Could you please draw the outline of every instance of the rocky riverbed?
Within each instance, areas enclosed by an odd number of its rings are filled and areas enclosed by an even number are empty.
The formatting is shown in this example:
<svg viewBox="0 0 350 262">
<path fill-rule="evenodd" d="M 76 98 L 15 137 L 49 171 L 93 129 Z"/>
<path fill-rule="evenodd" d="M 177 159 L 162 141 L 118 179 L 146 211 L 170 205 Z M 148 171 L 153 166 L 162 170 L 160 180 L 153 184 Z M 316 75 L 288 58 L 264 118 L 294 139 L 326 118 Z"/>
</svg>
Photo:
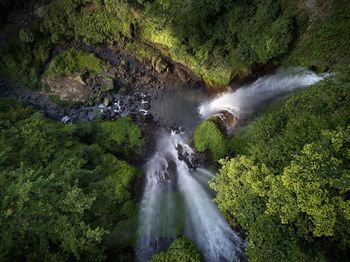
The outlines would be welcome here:
<svg viewBox="0 0 350 262">
<path fill-rule="evenodd" d="M 168 114 L 179 111 L 179 115 L 187 115 L 190 120 L 195 116 L 200 120 L 197 113 L 197 104 L 192 105 L 193 99 L 189 95 L 197 92 L 201 96 L 198 101 L 205 95 L 203 82 L 181 65 L 176 64 L 163 57 L 156 64 L 149 61 L 139 61 L 132 55 L 126 53 L 117 47 L 103 45 L 97 46 L 92 46 L 81 43 L 72 43 L 57 47 L 53 50 L 50 59 L 59 54 L 71 48 L 79 49 L 94 54 L 107 63 L 102 72 L 96 75 L 78 74 L 72 76 L 59 78 L 54 81 L 43 78 L 43 82 L 47 87 L 39 91 L 31 90 L 13 81 L 5 79 L 0 79 L 0 96 L 13 97 L 25 104 L 32 106 L 49 118 L 66 123 L 82 121 L 105 120 L 112 120 L 129 115 L 141 128 L 150 141 L 154 141 L 160 130 L 172 130 L 178 133 L 185 132 L 180 119 Z M 170 105 L 170 110 L 162 110 Z M 194 122 L 190 126 L 194 126 L 198 122 Z M 43 72 L 47 69 L 48 63 L 43 70 Z M 191 108 L 187 108 L 190 104 Z"/>
</svg>

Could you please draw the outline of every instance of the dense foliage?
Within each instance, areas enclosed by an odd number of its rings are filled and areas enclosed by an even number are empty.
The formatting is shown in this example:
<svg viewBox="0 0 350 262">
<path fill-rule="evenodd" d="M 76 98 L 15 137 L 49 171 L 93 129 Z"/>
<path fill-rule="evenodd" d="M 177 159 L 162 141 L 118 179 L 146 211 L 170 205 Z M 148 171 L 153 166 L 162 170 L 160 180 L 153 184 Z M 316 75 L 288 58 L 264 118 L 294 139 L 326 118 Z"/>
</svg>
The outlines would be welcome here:
<svg viewBox="0 0 350 262">
<path fill-rule="evenodd" d="M 323 71 L 330 68 L 338 71 L 335 76 L 296 94 L 280 105 L 269 109 L 253 122 L 245 133 L 226 138 L 212 119 L 202 122 L 194 133 L 194 143 L 199 152 L 210 152 L 214 160 L 224 158 L 219 176 L 211 184 L 217 192 L 216 202 L 230 223 L 244 229 L 248 240 L 247 255 L 251 261 L 279 261 L 346 260 L 350 249 L 349 171 L 350 123 L 350 69 L 350 1 L 225 0 L 42 0 L 38 1 L 4 0 L 0 2 L 0 25 L 6 41 L 0 40 L 0 75 L 19 82 L 30 88 L 40 88 L 43 75 L 48 66 L 47 75 L 54 77 L 84 72 L 97 73 L 102 70 L 103 63 L 93 55 L 72 49 L 51 59 L 53 47 L 76 40 L 93 44 L 106 43 L 118 44 L 141 59 L 158 60 L 157 50 L 190 68 L 210 85 L 226 85 L 235 77 L 246 77 L 257 67 L 269 64 L 301 65 Z M 40 114 L 6 99 L 0 99 L 0 260 L 90 261 L 116 257 L 120 260 L 130 260 L 136 231 L 137 205 L 132 197 L 131 188 L 140 173 L 126 161 L 132 162 L 144 152 L 145 141 L 138 126 L 128 117 L 113 121 L 63 125 L 46 119 Z M 175 241 L 168 250 L 154 256 L 153 261 L 201 261 L 201 257 L 189 241 L 182 238 Z M 8 13 L 27 7 L 31 11 L 21 17 L 8 18 Z"/>
<path fill-rule="evenodd" d="M 15 104 L 13 100 L 1 99 L 0 162 L 0 179 L 1 183 L 0 198 L 0 227 L 1 231 L 0 252 L 0 260 L 34 260 L 63 261 L 77 259 L 88 261 L 104 260 L 107 254 L 121 257 L 126 255 L 130 259 L 132 255 L 128 250 L 133 245 L 136 235 L 137 203 L 133 201 L 130 190 L 133 183 L 139 174 L 138 170 L 100 146 L 101 138 L 97 141 L 86 132 L 82 132 L 82 126 L 70 124 L 66 125 L 48 120 L 29 109 Z M 98 127 L 100 123 L 93 123 Z M 118 130 L 124 132 L 120 126 Z"/>
<path fill-rule="evenodd" d="M 102 70 L 102 66 L 103 62 L 92 54 L 86 53 L 75 49 L 71 49 L 61 54 L 60 54 L 52 59 L 48 68 L 44 75 L 53 77 L 66 76 L 71 75 L 75 73 L 83 73 L 85 72 L 93 74 L 100 73 Z"/>
<path fill-rule="evenodd" d="M 185 261 L 192 262 L 199 262 L 204 260 L 194 245 L 189 240 L 184 237 L 181 238 L 177 239 L 176 239 L 167 250 L 159 253 L 153 256 L 150 261 L 153 262 L 181 262 Z"/>
<path fill-rule="evenodd" d="M 102 133 L 97 136 L 108 142 L 112 141 L 111 145 L 107 144 L 107 148 L 117 153 L 118 152 L 127 158 L 132 158 L 129 154 L 136 154 L 140 155 L 144 152 L 145 144 L 145 140 L 143 137 L 140 129 L 137 125 L 133 123 L 130 117 L 123 117 L 114 122 L 112 121 L 106 121 L 101 123 Z"/>
<path fill-rule="evenodd" d="M 194 133 L 194 145 L 196 149 L 200 152 L 211 152 L 213 160 L 219 160 L 224 157 L 228 155 L 228 149 L 229 143 L 227 143 L 227 139 L 218 127 L 213 119 L 209 119 L 202 122 L 196 129 Z"/>
<path fill-rule="evenodd" d="M 27 30 L 20 30 L 18 38 L 15 38 L 3 45 L 0 45 L 0 76 L 6 77 L 19 82 L 33 89 L 40 87 L 40 76 L 42 72 L 42 68 L 49 57 L 49 53 L 51 46 L 51 42 L 44 38 L 37 37 L 40 32 Z"/>
<path fill-rule="evenodd" d="M 329 67 L 332 68 L 338 64 L 345 65 L 350 63 L 350 46 L 349 48 L 350 37 L 348 33 L 350 29 L 350 2 L 345 0 L 340 0 L 338 1 L 334 1 L 331 10 L 327 10 L 325 17 L 320 17 L 321 21 L 316 22 L 311 24 L 310 27 L 304 27 L 305 33 L 297 43 L 295 47 L 291 51 L 286 60 L 286 64 L 292 64 L 306 66 L 312 65 L 321 71 Z M 325 1 L 324 5 L 330 4 Z"/>
<path fill-rule="evenodd" d="M 201 75 L 209 85 L 226 85 L 235 77 L 248 76 L 256 66 L 272 63 L 301 64 L 305 66 L 316 66 L 319 70 L 323 70 L 337 62 L 343 63 L 349 60 L 348 44 L 349 18 L 349 3 L 345 0 L 335 1 L 329 4 L 315 3 L 310 7 L 305 1 L 265 0 L 260 1 L 250 0 L 227 1 L 223 0 L 189 1 L 175 0 L 171 1 L 101 0 L 64 0 L 54 1 L 36 8 L 37 20 L 35 25 L 18 32 L 17 37 L 34 45 L 41 39 L 56 44 L 63 41 L 80 40 L 91 43 L 115 42 L 119 44 L 126 43 L 127 51 L 134 51 L 139 57 L 148 58 L 156 54 L 138 43 L 145 42 L 155 47 L 173 59 L 190 67 L 196 74 Z M 31 55 L 34 59 L 40 50 L 35 46 L 30 49 L 11 51 L 10 60 L 15 60 L 11 67 L 23 75 L 28 75 L 21 71 L 21 64 L 12 53 Z M 16 77 L 3 68 L 0 73 Z M 319 17 L 315 18 L 314 12 L 318 12 Z M 29 64 L 26 68 L 36 68 Z M 330 5 L 328 9 L 323 6 Z"/>
<path fill-rule="evenodd" d="M 188 65 L 196 72 L 202 75 L 208 83 L 224 85 L 228 83 L 235 74 L 244 74 L 251 65 L 265 63 L 277 58 L 286 53 L 295 35 L 294 24 L 296 16 L 293 10 L 294 4 L 282 5 L 281 1 L 228 1 L 218 0 L 196 1 L 177 1 L 144 1 L 145 11 L 147 18 L 142 35 L 145 39 L 166 49 L 173 58 Z"/>
<path fill-rule="evenodd" d="M 350 86 L 348 82 L 342 82 L 335 76 L 296 94 L 279 107 L 268 111 L 252 123 L 245 135 L 246 153 L 221 162 L 223 166 L 218 177 L 213 181 L 212 186 L 218 193 L 216 199 L 219 207 L 232 224 L 242 226 L 247 234 L 248 243 L 247 254 L 252 261 L 272 260 L 279 261 L 295 261 L 315 259 L 331 259 L 344 260 L 350 247 L 350 204 L 349 200 L 350 184 L 349 170 L 350 130 Z"/>
</svg>

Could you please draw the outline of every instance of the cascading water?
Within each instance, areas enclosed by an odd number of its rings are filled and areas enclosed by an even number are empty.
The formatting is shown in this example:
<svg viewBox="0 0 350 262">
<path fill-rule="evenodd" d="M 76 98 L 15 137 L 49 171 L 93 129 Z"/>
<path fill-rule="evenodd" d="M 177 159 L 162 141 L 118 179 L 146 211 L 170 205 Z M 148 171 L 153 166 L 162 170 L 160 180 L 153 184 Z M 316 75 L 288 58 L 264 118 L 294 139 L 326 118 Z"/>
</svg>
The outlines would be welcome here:
<svg viewBox="0 0 350 262">
<path fill-rule="evenodd" d="M 157 151 L 154 155 L 147 163 L 145 168 L 147 177 L 144 195 L 141 206 L 140 216 L 139 239 L 137 249 L 137 257 L 138 261 L 146 261 L 153 254 L 163 248 L 179 235 L 184 234 L 194 242 L 202 253 L 207 261 L 236 261 L 243 257 L 242 252 L 244 246 L 243 242 L 235 233 L 221 215 L 217 207 L 213 202 L 205 184 L 198 181 L 202 179 L 207 182 L 213 175 L 208 171 L 201 168 L 195 169 L 191 169 L 188 163 L 182 160 L 185 156 L 190 163 L 194 154 L 190 146 L 185 143 L 183 135 L 172 133 L 161 138 L 157 146 Z M 186 213 L 182 217 L 185 221 L 176 218 L 176 212 L 182 212 Z M 180 195 L 180 199 L 175 201 L 176 195 Z M 178 225 L 184 224 L 184 228 Z"/>
<path fill-rule="evenodd" d="M 304 88 L 321 80 L 326 76 L 326 74 L 318 75 L 311 71 L 300 68 L 291 68 L 287 69 L 280 69 L 274 74 L 262 77 L 251 84 L 245 85 L 234 91 L 227 92 L 207 102 L 202 103 L 199 108 L 199 113 L 203 119 L 219 114 L 225 111 L 240 119 L 243 119 L 248 117 L 254 113 L 264 105 L 276 98 L 280 97 L 298 89 Z"/>
<path fill-rule="evenodd" d="M 243 253 L 245 244 L 230 227 L 221 215 L 218 209 L 212 200 L 213 193 L 208 186 L 208 181 L 215 177 L 210 171 L 196 166 L 193 162 L 194 152 L 189 145 L 185 143 L 186 139 L 184 134 L 171 133 L 161 136 L 157 144 L 157 151 L 145 165 L 146 177 L 146 183 L 140 213 L 140 221 L 136 254 L 138 261 L 146 261 L 154 254 L 166 248 L 174 239 L 183 234 L 194 242 L 203 255 L 206 261 L 237 261 L 245 259 Z M 318 75 L 310 71 L 296 68 L 287 70 L 279 70 L 275 74 L 260 78 L 252 84 L 244 86 L 235 91 L 230 91 L 210 101 L 202 103 L 199 107 L 199 112 L 202 118 L 206 118 L 217 115 L 221 115 L 225 112 L 240 120 L 247 118 L 253 114 L 260 108 L 277 97 L 285 95 L 297 89 L 305 87 L 323 79 L 326 75 Z M 188 114 L 185 118 L 184 124 L 191 130 L 193 127 L 191 122 L 192 114 Z"/>
</svg>

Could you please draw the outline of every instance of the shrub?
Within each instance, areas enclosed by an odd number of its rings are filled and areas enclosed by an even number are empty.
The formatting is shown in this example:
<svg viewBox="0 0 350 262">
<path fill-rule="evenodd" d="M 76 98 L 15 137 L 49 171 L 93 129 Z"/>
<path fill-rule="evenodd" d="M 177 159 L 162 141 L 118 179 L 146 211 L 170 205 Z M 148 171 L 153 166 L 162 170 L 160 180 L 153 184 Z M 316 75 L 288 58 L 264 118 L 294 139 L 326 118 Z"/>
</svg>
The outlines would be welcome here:
<svg viewBox="0 0 350 262">
<path fill-rule="evenodd" d="M 124 117 L 115 121 L 111 121 L 101 122 L 100 126 L 102 130 L 100 140 L 102 137 L 103 141 L 108 141 L 107 148 L 109 148 L 113 151 L 114 150 L 124 156 L 128 156 L 132 152 L 140 154 L 144 151 L 145 141 L 142 135 L 141 130 L 135 123 L 133 123 L 130 117 Z M 114 147 L 112 147 L 110 142 L 113 142 L 117 145 Z M 108 139 L 105 139 L 107 135 Z"/>
<path fill-rule="evenodd" d="M 193 244 L 187 239 L 183 237 L 174 241 L 171 245 L 167 251 L 161 252 L 153 256 L 150 261 L 153 262 L 180 262 L 184 261 L 193 262 L 197 262 L 204 261 L 201 255 Z"/>
<path fill-rule="evenodd" d="M 224 134 L 220 130 L 212 119 L 208 119 L 210 120 L 203 121 L 196 129 L 194 133 L 194 143 L 195 147 L 199 152 L 203 152 L 207 151 L 211 152 L 214 160 L 218 160 L 227 155 L 227 146 Z"/>
</svg>

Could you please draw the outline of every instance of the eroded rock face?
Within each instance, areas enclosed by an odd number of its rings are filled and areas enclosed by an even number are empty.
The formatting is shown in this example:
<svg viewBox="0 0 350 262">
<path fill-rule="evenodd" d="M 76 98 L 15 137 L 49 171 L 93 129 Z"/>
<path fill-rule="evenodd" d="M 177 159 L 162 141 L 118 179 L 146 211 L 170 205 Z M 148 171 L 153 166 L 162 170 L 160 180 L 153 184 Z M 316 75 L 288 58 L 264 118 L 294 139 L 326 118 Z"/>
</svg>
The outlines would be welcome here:
<svg viewBox="0 0 350 262">
<path fill-rule="evenodd" d="M 77 102 L 82 101 L 86 101 L 92 94 L 92 90 L 85 84 L 80 75 L 76 74 L 75 75 L 56 78 L 48 77 L 43 79 L 43 83 L 48 86 L 49 90 L 52 95 L 56 95 L 62 100 L 67 100 Z"/>
</svg>

